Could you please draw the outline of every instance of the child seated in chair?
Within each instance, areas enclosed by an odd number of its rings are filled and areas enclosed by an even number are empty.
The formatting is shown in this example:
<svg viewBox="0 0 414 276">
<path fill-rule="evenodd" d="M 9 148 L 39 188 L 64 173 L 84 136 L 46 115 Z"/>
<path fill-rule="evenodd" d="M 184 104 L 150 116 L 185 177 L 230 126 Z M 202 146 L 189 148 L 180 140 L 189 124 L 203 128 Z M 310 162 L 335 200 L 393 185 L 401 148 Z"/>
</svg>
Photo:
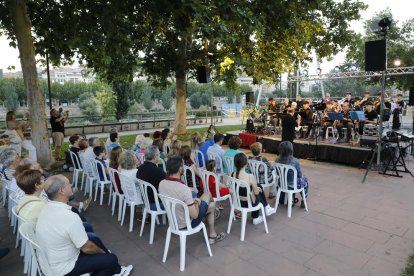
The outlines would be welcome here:
<svg viewBox="0 0 414 276">
<path fill-rule="evenodd" d="M 97 168 L 99 176 L 99 180 L 102 181 L 103 181 L 106 179 L 109 179 L 109 173 L 108 175 L 107 165 L 105 161 L 105 153 L 102 146 L 98 146 L 93 149 L 93 150 L 96 156 L 96 158 L 95 159 L 99 161 L 103 166 L 103 171 L 101 166 L 98 166 Z M 105 173 L 106 177 L 106 178 L 104 176 Z"/>
<path fill-rule="evenodd" d="M 221 183 L 220 182 L 219 189 L 219 195 L 217 195 L 215 177 L 211 175 L 212 176 L 209 176 L 208 182 L 209 190 L 213 198 L 217 198 L 217 196 L 218 196 L 222 197 L 231 193 L 230 189 L 225 185 Z M 215 160 L 208 160 L 206 166 L 206 170 L 210 172 L 216 173 L 216 164 Z M 221 203 L 216 204 L 220 210 L 223 210 L 223 207 Z"/>
</svg>

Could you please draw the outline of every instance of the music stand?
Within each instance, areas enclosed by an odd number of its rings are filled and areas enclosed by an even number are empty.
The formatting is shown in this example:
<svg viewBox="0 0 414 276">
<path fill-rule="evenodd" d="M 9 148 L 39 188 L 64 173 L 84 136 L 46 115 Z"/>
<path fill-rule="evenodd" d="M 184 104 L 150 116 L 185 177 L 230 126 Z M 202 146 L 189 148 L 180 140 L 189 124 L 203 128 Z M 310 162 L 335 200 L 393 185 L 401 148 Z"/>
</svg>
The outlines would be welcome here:
<svg viewBox="0 0 414 276">
<path fill-rule="evenodd" d="M 363 111 L 349 111 L 350 117 L 351 115 L 352 120 L 357 121 L 362 121 L 366 120 L 366 119 L 365 115 Z"/>
<path fill-rule="evenodd" d="M 336 120 L 340 120 L 340 121 L 344 120 L 344 117 L 342 113 L 333 112 L 329 112 L 328 115 L 329 120 L 335 121 Z"/>
</svg>

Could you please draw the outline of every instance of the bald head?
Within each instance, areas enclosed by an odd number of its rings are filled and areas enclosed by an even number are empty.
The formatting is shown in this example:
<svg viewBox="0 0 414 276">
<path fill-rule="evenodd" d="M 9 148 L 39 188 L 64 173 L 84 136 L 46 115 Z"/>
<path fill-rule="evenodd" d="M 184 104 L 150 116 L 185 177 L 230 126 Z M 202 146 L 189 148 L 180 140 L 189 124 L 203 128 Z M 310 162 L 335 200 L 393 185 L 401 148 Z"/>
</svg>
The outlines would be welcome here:
<svg viewBox="0 0 414 276">
<path fill-rule="evenodd" d="M 66 187 L 64 186 L 70 186 L 70 182 L 69 182 L 68 178 L 63 175 L 54 175 L 50 177 L 49 177 L 45 183 L 44 188 L 44 189 L 47 195 L 50 200 L 54 200 L 58 199 L 60 195 L 60 191 Z M 62 193 L 62 195 L 69 198 L 70 195 L 68 191 L 68 193 Z M 73 193 L 72 190 L 70 188 L 70 193 L 74 194 Z"/>
</svg>

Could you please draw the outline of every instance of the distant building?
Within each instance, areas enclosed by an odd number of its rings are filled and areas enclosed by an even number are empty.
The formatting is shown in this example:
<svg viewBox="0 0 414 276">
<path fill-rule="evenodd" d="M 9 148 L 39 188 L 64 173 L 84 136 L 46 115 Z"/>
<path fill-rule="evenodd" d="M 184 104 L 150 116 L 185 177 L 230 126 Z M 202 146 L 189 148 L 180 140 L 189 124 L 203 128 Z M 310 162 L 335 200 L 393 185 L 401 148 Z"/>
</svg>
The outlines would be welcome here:
<svg viewBox="0 0 414 276">
<path fill-rule="evenodd" d="M 61 84 L 72 81 L 73 82 L 84 82 L 89 83 L 95 81 L 95 75 L 88 70 L 89 69 L 81 68 L 59 67 L 50 70 L 50 79 L 52 83 L 57 82 Z M 16 72 L 4 73 L 3 78 L 23 78 L 23 75 L 21 71 Z M 40 68 L 37 68 L 38 76 L 39 80 L 47 80 L 47 71 Z"/>
</svg>

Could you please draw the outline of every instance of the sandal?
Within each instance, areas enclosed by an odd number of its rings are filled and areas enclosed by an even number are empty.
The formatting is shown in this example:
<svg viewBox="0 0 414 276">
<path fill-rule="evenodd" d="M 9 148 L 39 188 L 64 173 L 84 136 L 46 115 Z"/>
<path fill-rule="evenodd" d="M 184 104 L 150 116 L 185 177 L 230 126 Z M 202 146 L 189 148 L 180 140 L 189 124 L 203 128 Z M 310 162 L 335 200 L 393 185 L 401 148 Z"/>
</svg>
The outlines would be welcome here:
<svg viewBox="0 0 414 276">
<path fill-rule="evenodd" d="M 220 210 L 224 210 L 224 207 L 220 204 L 218 204 L 219 211 Z"/>
<path fill-rule="evenodd" d="M 209 237 L 209 242 L 210 244 L 214 244 L 214 243 L 222 241 L 224 238 L 225 240 L 226 234 L 223 232 L 222 232 L 215 237 Z"/>
<path fill-rule="evenodd" d="M 241 213 L 239 212 L 234 212 L 234 215 L 236 219 L 241 219 L 242 217 Z"/>
</svg>

